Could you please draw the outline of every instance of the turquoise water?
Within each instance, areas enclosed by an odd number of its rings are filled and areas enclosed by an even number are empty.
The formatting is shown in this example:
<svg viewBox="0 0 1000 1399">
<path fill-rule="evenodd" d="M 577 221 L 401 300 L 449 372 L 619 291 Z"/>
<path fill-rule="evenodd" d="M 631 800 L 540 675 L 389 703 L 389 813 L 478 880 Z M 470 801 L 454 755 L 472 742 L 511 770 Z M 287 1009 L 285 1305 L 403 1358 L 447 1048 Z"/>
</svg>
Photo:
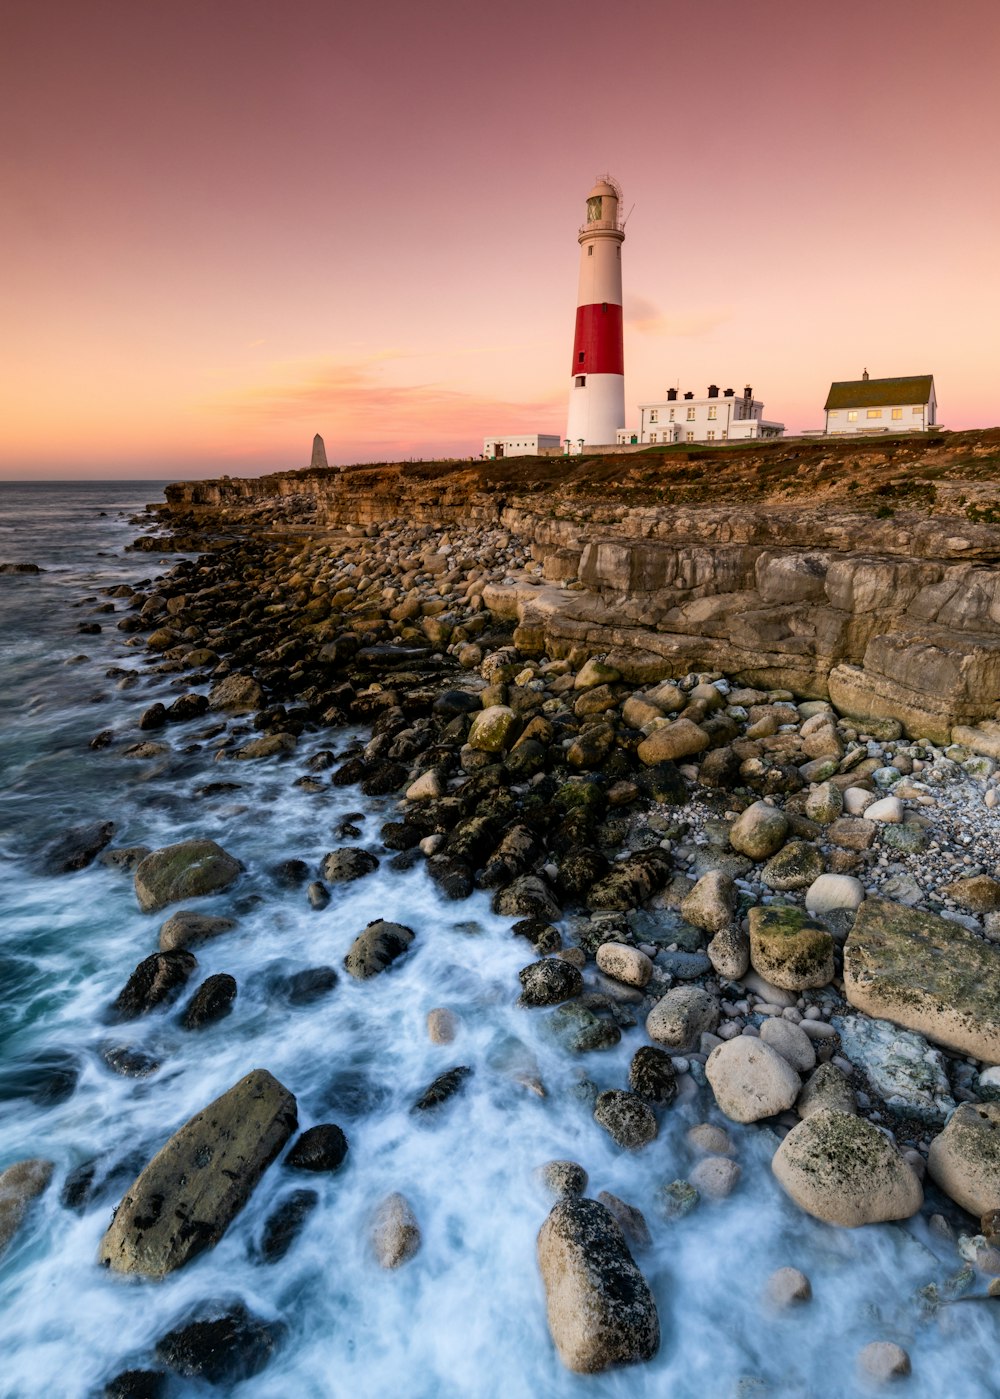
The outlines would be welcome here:
<svg viewBox="0 0 1000 1399">
<path fill-rule="evenodd" d="M 0 1168 L 30 1155 L 54 1161 L 54 1179 L 0 1264 L 0 1396 L 91 1396 L 118 1370 L 149 1363 L 154 1340 L 206 1302 L 237 1300 L 288 1330 L 272 1365 L 234 1391 L 251 1399 L 442 1399 L 617 1398 L 726 1399 L 741 1392 L 829 1399 L 859 1393 L 853 1357 L 870 1340 L 895 1339 L 912 1353 L 915 1374 L 896 1391 L 923 1399 L 985 1399 L 993 1394 L 998 1330 L 990 1304 L 960 1304 L 927 1321 L 912 1300 L 917 1287 L 945 1280 L 958 1264 L 917 1219 L 906 1226 L 833 1231 L 803 1216 L 784 1198 L 768 1170 L 774 1143 L 765 1129 L 730 1127 L 744 1172 L 737 1194 L 670 1225 L 651 1208 L 657 1186 L 690 1170 L 683 1132 L 697 1120 L 721 1120 L 695 1089 L 661 1117 L 660 1136 L 638 1155 L 619 1154 L 572 1089 L 583 1070 L 602 1088 L 623 1086 L 641 1028 L 610 1052 L 570 1060 L 545 1037 L 545 1014 L 517 1008 L 517 971 L 530 957 L 481 893 L 461 905 L 443 903 L 422 870 L 392 873 L 377 835 L 393 804 L 329 785 L 314 794 L 293 785 L 314 750 L 345 750 L 354 733 L 305 734 L 295 755 L 278 763 L 217 762 L 204 719 L 156 733 L 171 751 L 145 763 L 123 757 L 146 705 L 184 692 L 176 677 L 156 674 L 116 625 L 128 600 L 102 615 L 103 589 L 155 576 L 163 560 L 123 550 L 136 531 L 126 517 L 160 492 L 148 484 L 0 487 L 0 561 L 37 561 L 46 573 L 0 580 Z M 346 1165 L 333 1177 L 303 1178 L 275 1163 L 219 1246 L 158 1285 L 111 1276 L 96 1265 L 98 1243 L 127 1184 L 174 1130 L 253 1067 L 266 1067 L 297 1096 L 301 1127 L 336 1120 L 351 1142 Z M 533 1241 L 548 1208 L 533 1171 L 554 1156 L 578 1159 L 591 1174 L 590 1194 L 607 1188 L 647 1212 L 654 1244 L 637 1258 L 654 1291 L 664 1333 L 660 1354 L 648 1365 L 588 1379 L 566 1373 L 550 1343 Z M 232 1016 L 196 1035 L 180 1028 L 176 1006 L 112 1030 L 104 1013 L 139 960 L 155 949 L 160 918 L 139 913 L 129 876 L 99 865 L 54 879 L 38 873 L 39 852 L 67 825 L 114 820 L 116 845 L 159 845 L 199 835 L 215 838 L 247 866 L 235 890 L 198 905 L 237 918 L 237 929 L 198 950 L 198 978 L 228 971 L 240 986 Z M 374 917 L 397 919 L 416 931 L 412 952 L 387 974 L 361 984 L 343 976 L 328 998 L 295 1010 L 273 995 L 274 975 L 341 962 L 355 935 Z M 279 859 L 318 864 L 346 813 L 363 812 L 359 841 L 384 861 L 375 875 L 339 889 L 320 914 L 269 874 Z M 368 1249 L 374 1205 L 394 1189 L 409 1197 L 424 1235 L 420 1253 L 397 1273 L 382 1273 Z M 264 1220 L 278 1202 L 302 1185 L 318 1190 L 321 1202 L 287 1256 L 270 1267 L 253 1261 Z M 767 1275 L 789 1263 L 810 1275 L 815 1301 L 789 1317 L 771 1317 L 760 1300 Z M 458 1063 L 474 1067 L 475 1075 L 433 1123 L 417 1123 L 408 1108 L 431 1078 Z M 111 1042 L 150 1055 L 161 1067 L 144 1080 L 116 1076 L 101 1056 Z M 435 1047 L 424 1030 L 427 1011 L 443 1004 L 461 1017 L 455 1044 Z M 93 1161 L 95 1188 L 80 1208 L 61 1201 L 68 1174 Z M 527 1073 L 545 1082 L 544 1099 L 518 1081 Z M 98 752 L 88 742 L 110 728 L 115 739 Z M 106 671 L 120 668 L 136 676 L 129 689 Z M 236 789 L 199 796 L 206 784 L 225 781 Z M 173 1396 L 211 1392 L 176 1381 Z M 98 621 L 101 633 L 81 635 L 78 623 Z"/>
</svg>

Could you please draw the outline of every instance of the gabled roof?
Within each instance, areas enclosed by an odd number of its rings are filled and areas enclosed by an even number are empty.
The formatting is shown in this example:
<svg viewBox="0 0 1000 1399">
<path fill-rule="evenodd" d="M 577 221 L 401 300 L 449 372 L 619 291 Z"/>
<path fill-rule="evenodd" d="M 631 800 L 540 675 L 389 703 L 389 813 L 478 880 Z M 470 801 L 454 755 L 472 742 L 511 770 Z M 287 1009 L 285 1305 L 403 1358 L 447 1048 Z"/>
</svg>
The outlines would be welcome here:
<svg viewBox="0 0 1000 1399">
<path fill-rule="evenodd" d="M 917 405 L 929 402 L 933 386 L 933 375 L 921 375 L 904 377 L 833 382 L 824 407 L 826 411 L 834 409 L 878 407 L 896 405 Z"/>
</svg>

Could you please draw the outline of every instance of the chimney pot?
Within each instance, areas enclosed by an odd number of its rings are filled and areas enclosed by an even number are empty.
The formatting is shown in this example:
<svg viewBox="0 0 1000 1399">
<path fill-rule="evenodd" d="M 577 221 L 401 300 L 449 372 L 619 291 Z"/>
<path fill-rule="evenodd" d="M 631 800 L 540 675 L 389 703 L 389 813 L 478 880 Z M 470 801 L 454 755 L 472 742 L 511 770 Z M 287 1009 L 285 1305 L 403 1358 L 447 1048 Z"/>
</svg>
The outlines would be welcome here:
<svg viewBox="0 0 1000 1399">
<path fill-rule="evenodd" d="M 719 394 L 719 389 L 717 385 L 712 384 L 708 386 L 707 395 L 710 398 L 718 398 Z"/>
<path fill-rule="evenodd" d="M 725 388 L 723 396 L 728 397 L 734 397 L 734 390 L 731 388 Z"/>
<path fill-rule="evenodd" d="M 676 401 L 678 394 L 678 390 L 675 388 L 669 388 L 667 391 L 667 401 Z"/>
</svg>

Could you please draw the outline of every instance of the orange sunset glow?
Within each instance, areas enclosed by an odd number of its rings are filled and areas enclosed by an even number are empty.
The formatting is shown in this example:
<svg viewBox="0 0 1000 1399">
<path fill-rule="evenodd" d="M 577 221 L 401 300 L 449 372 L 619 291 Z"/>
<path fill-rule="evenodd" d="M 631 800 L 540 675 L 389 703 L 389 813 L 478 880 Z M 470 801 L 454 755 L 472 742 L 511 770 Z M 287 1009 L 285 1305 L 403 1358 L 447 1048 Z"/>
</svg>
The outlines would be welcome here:
<svg viewBox="0 0 1000 1399">
<path fill-rule="evenodd" d="M 501 8 L 438 0 L 425 4 L 234 3 L 14 2 L 4 25 L 4 317 L 0 475 L 10 479 L 248 474 L 307 465 L 313 432 L 323 433 L 331 463 L 480 453 L 484 433 L 564 432 L 583 202 L 597 172 L 610 171 L 623 187 L 626 410 L 674 385 L 703 394 L 709 382 L 753 389 L 790 433 L 819 427 L 830 380 L 933 373 L 945 427 L 990 426 L 1000 421 L 1000 193 L 994 145 L 1000 121 L 1000 8 L 991 0 L 846 0 L 834 7 L 796 0 L 716 4 L 514 0 Z"/>
</svg>

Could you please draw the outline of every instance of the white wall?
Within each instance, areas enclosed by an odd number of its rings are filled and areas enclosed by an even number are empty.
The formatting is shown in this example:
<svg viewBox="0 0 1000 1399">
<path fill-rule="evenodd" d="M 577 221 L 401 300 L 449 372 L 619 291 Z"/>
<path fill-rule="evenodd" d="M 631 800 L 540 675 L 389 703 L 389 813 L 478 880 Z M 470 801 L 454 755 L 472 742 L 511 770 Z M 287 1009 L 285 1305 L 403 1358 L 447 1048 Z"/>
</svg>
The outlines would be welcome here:
<svg viewBox="0 0 1000 1399">
<path fill-rule="evenodd" d="M 585 379 L 585 385 L 577 387 L 574 379 L 570 389 L 568 418 L 566 435 L 571 441 L 570 452 L 579 451 L 578 443 L 581 438 L 587 444 L 614 444 L 625 419 L 624 392 L 624 376 L 615 374 L 588 374 L 580 376 Z"/>
<path fill-rule="evenodd" d="M 826 410 L 826 432 L 830 435 L 844 435 L 858 433 L 913 431 L 925 431 L 936 424 L 936 405 L 933 395 L 928 405 L 892 405 L 869 410 L 864 408 L 832 410 Z"/>
<path fill-rule="evenodd" d="M 488 458 L 495 459 L 497 454 L 496 448 L 499 443 L 503 446 L 503 456 L 534 455 L 543 449 L 559 449 L 562 445 L 562 439 L 555 435 L 536 433 L 505 437 L 492 437 L 484 439 L 484 448 L 483 455 Z"/>
<path fill-rule="evenodd" d="M 744 439 L 757 436 L 783 432 L 784 425 L 763 419 L 763 401 L 746 400 L 742 396 L 713 398 L 667 401 L 640 405 L 640 422 L 639 437 L 641 442 L 699 442 Z M 748 417 L 737 416 L 748 412 Z"/>
</svg>

